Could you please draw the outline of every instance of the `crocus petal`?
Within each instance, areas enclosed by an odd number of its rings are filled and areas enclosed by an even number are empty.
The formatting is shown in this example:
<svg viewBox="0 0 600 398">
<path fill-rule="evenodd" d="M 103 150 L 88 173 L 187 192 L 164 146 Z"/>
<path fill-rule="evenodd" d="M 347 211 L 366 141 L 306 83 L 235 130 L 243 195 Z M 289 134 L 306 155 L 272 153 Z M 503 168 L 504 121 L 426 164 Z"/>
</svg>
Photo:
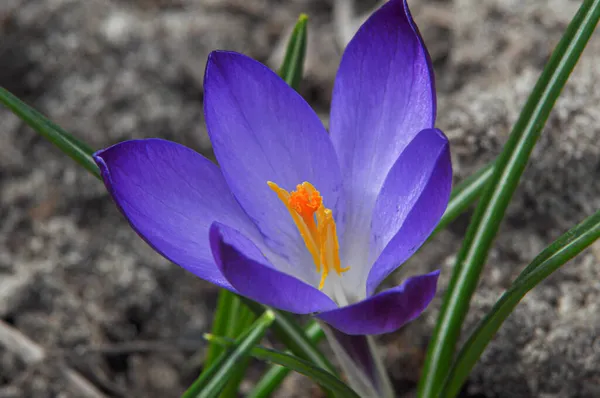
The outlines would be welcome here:
<svg viewBox="0 0 600 398">
<path fill-rule="evenodd" d="M 238 293 L 260 303 L 293 313 L 304 314 L 332 309 L 338 307 L 329 297 L 317 289 L 300 280 L 279 271 L 273 267 L 263 255 L 257 246 L 238 231 L 222 224 L 216 223 L 211 226 L 210 233 L 210 242 L 215 261 L 225 277 Z"/>
<path fill-rule="evenodd" d="M 309 271 L 305 279 L 318 282 L 319 275 L 314 271 L 311 258 L 286 208 L 268 186 L 266 181 L 273 181 L 284 189 L 291 190 L 304 181 L 312 183 L 322 194 L 325 206 L 332 209 L 336 218 L 340 219 L 340 207 L 341 177 L 335 153 L 327 132 L 319 119 L 302 97 L 266 66 L 242 54 L 218 51 L 210 54 L 206 68 L 204 108 L 207 127 L 216 156 L 227 182 L 240 204 L 262 232 L 269 246 L 295 264 L 306 264 Z"/>
<path fill-rule="evenodd" d="M 448 141 L 442 132 L 436 129 L 427 129 L 418 134 L 401 155 L 390 171 L 375 204 L 372 221 L 370 255 L 370 263 L 376 260 L 368 275 L 367 282 L 367 297 L 375 290 L 381 281 L 405 261 L 422 245 L 438 223 L 446 208 L 451 191 L 452 171 Z"/>
<path fill-rule="evenodd" d="M 127 141 L 94 153 L 94 158 L 100 169 L 106 187 L 119 208 L 136 232 L 154 249 L 168 259 L 203 279 L 225 288 L 233 289 L 214 262 L 209 245 L 209 227 L 215 221 L 221 221 L 238 229 L 251 236 L 258 236 L 258 231 L 236 202 L 217 166 L 196 152 L 176 143 L 158 139 Z"/>
<path fill-rule="evenodd" d="M 369 335 L 393 332 L 417 317 L 424 311 L 435 295 L 439 270 L 431 273 L 409 278 L 401 285 L 375 295 L 355 304 L 319 314 L 318 317 L 340 331 L 350 335 Z"/>
<path fill-rule="evenodd" d="M 400 154 L 420 130 L 433 127 L 435 116 L 435 98 L 433 72 L 429 57 L 405 1 L 391 0 L 374 13 L 363 25 L 346 48 L 336 77 L 333 95 L 330 126 L 331 138 L 337 153 L 344 180 L 344 187 L 348 192 L 346 198 L 346 222 L 344 251 L 356 249 L 353 253 L 342 253 L 343 262 L 353 266 L 366 263 L 364 258 L 357 257 L 356 253 L 368 251 L 368 234 L 364 234 L 364 227 L 370 225 L 370 218 L 377 195 L 390 169 Z"/>
</svg>

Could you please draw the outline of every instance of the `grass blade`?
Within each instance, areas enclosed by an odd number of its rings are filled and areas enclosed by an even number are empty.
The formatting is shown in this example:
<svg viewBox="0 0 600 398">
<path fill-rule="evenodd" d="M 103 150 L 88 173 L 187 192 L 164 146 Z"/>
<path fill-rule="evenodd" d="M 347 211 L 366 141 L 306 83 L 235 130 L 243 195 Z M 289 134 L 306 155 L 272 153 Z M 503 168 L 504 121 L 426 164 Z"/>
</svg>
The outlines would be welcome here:
<svg viewBox="0 0 600 398">
<path fill-rule="evenodd" d="M 237 295 L 225 289 L 220 289 L 217 307 L 214 315 L 211 333 L 225 336 L 231 338 L 237 337 L 245 331 L 257 317 L 243 304 Z M 232 372 L 226 386 L 220 395 L 221 398 L 237 397 L 237 392 L 240 384 L 243 379 L 248 363 L 248 357 L 240 362 Z M 204 363 L 204 371 L 208 371 L 216 359 L 220 356 L 224 349 L 221 345 L 210 343 Z"/>
<path fill-rule="evenodd" d="M 333 392 L 336 397 L 353 398 L 360 398 L 354 391 L 335 376 L 327 371 L 305 360 L 289 354 L 258 346 L 254 346 L 249 352 L 255 358 L 277 364 L 291 369 L 310 378 L 323 387 Z M 235 344 L 229 339 L 218 336 L 209 335 L 204 337 L 210 341 L 217 342 L 226 346 Z"/>
<path fill-rule="evenodd" d="M 456 360 L 442 389 L 444 397 L 453 397 L 457 395 L 473 367 L 487 346 L 503 323 L 524 296 L 528 292 L 568 261 L 577 255 L 596 240 L 600 238 L 600 210 L 598 212 L 564 234 L 535 258 L 524 270 L 506 292 L 501 296 L 492 309 L 477 326 L 460 351 Z"/>
<path fill-rule="evenodd" d="M 243 331 L 249 327 L 256 318 L 255 314 L 246 307 L 241 301 L 239 297 L 235 297 L 235 306 L 229 314 L 229 323 L 228 336 L 235 337 L 239 336 Z M 225 387 L 220 395 L 220 398 L 237 398 L 239 387 L 244 378 L 251 357 L 245 357 L 239 361 L 238 365 L 230 372 L 229 379 Z"/>
<path fill-rule="evenodd" d="M 260 341 L 269 327 L 275 319 L 275 315 L 271 310 L 267 310 L 254 322 L 252 326 L 242 333 L 239 337 L 232 341 L 227 350 L 223 351 L 207 370 L 203 372 L 200 376 L 183 395 L 182 398 L 209 398 L 218 396 L 224 387 L 239 361 L 246 357 L 251 349 Z"/>
<path fill-rule="evenodd" d="M 490 162 L 470 176 L 465 179 L 459 184 L 453 188 L 448 205 L 441 219 L 432 235 L 445 228 L 469 207 L 475 202 L 492 176 L 495 162 Z"/>
<path fill-rule="evenodd" d="M 231 301 L 238 298 L 234 294 L 224 289 L 220 289 L 219 296 L 211 330 L 212 334 L 227 335 L 230 337 L 227 332 L 227 325 L 230 313 L 229 308 L 232 306 Z M 218 358 L 225 349 L 220 345 L 211 343 L 208 348 L 204 365 L 205 369 L 210 367 L 214 362 Z"/>
<path fill-rule="evenodd" d="M 44 137 L 85 168 L 92 174 L 100 179 L 100 173 L 98 168 L 92 157 L 94 151 L 88 146 L 74 137 L 63 129 L 49 120 L 43 115 L 22 101 L 5 89 L 0 86 L 0 102 L 4 105 L 33 129 Z"/>
<path fill-rule="evenodd" d="M 308 16 L 305 14 L 301 14 L 293 30 L 287 45 L 286 51 L 283 63 L 279 69 L 278 73 L 290 86 L 297 91 L 302 78 L 304 61 L 306 52 L 307 32 L 307 28 Z"/>
<path fill-rule="evenodd" d="M 292 369 L 278 365 L 272 365 L 271 367 L 263 376 L 255 386 L 253 390 L 247 395 L 247 398 L 267 398 L 277 389 Z M 304 331 L 307 337 L 311 342 L 315 344 L 320 340 L 326 336 L 317 322 L 313 321 L 304 329 Z M 291 354 L 291 351 L 286 351 L 286 353 Z"/>
<path fill-rule="evenodd" d="M 600 17 L 600 0 L 586 0 L 581 6 L 551 56 L 524 107 L 502 152 L 497 160 L 490 181 L 484 190 L 468 230 L 455 267 L 429 348 L 423 374 L 419 387 L 419 396 L 426 398 L 437 396 L 453 360 L 455 347 L 470 301 L 489 251 L 511 197 L 517 185 L 532 150 L 556 100 L 581 54 Z"/>
<path fill-rule="evenodd" d="M 272 309 L 272 311 L 277 315 L 272 325 L 272 329 L 278 338 L 294 355 L 307 360 L 315 365 L 328 371 L 336 375 L 335 369 L 318 348 L 307 336 L 297 322 L 288 314 L 282 311 Z M 243 298 L 244 302 L 250 309 L 256 313 L 261 313 L 266 307 L 247 299 Z"/>
</svg>

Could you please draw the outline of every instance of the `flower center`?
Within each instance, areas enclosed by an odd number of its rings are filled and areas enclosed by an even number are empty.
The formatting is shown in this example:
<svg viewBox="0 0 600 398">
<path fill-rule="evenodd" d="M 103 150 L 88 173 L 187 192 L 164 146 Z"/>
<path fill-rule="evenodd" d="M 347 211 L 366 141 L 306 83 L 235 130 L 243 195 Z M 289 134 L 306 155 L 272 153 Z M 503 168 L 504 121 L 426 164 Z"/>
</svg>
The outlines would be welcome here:
<svg viewBox="0 0 600 398">
<path fill-rule="evenodd" d="M 301 235 L 309 252 L 312 256 L 317 272 L 322 274 L 319 289 L 323 288 L 327 276 L 332 268 L 339 275 L 350 268 L 341 268 L 339 256 L 339 245 L 335 221 L 332 215 L 332 211 L 323 205 L 323 198 L 313 185 L 307 182 L 297 185 L 295 191 L 289 192 L 269 180 L 267 183 L 287 208 Z"/>
</svg>

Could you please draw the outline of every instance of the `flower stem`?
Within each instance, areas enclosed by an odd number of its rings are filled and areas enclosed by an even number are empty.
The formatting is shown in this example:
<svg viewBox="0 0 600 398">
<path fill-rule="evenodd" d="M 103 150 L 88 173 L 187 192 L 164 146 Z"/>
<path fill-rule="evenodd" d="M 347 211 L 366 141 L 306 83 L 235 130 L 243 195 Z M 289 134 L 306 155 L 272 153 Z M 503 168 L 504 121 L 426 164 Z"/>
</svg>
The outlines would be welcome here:
<svg viewBox="0 0 600 398">
<path fill-rule="evenodd" d="M 325 323 L 321 321 L 321 326 L 346 376 L 348 383 L 361 397 L 376 398 L 394 398 L 395 394 L 391 382 L 383 364 L 373 337 L 364 335 L 347 335 L 330 327 Z"/>
</svg>

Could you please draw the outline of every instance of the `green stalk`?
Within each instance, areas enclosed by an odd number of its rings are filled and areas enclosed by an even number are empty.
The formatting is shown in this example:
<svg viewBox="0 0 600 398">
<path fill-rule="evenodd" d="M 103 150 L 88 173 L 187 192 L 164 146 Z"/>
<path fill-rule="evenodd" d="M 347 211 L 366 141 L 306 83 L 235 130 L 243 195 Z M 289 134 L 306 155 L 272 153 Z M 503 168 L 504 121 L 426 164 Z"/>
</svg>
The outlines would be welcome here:
<svg viewBox="0 0 600 398">
<path fill-rule="evenodd" d="M 246 398 L 267 398 L 276 390 L 290 372 L 291 369 L 278 365 L 272 365 L 255 386 L 252 391 L 248 394 Z M 304 330 L 307 337 L 312 343 L 316 343 L 325 336 L 323 331 L 317 322 L 312 321 Z M 292 354 L 289 350 L 285 353 Z"/>
<path fill-rule="evenodd" d="M 94 151 L 86 144 L 77 139 L 59 126 L 55 124 L 43 115 L 31 107 L 26 104 L 4 88 L 0 87 L 0 103 L 3 104 L 26 123 L 34 130 L 56 146 L 70 157 L 89 171 L 95 177 L 100 178 L 100 172 L 98 167 L 93 159 L 92 155 Z"/>
<path fill-rule="evenodd" d="M 453 397 L 457 395 L 472 369 L 501 326 L 524 296 L 528 292 L 568 261 L 580 253 L 600 237 L 600 210 L 598 212 L 564 234 L 541 253 L 524 269 L 511 286 L 500 298 L 491 310 L 477 326 L 458 354 L 457 359 L 451 369 L 449 375 L 444 384 L 440 398 Z"/>
<path fill-rule="evenodd" d="M 282 352 L 260 346 L 253 346 L 249 352 L 254 358 L 281 365 L 291 369 L 310 378 L 327 390 L 332 391 L 335 397 L 346 398 L 360 398 L 352 389 L 334 375 L 327 371 L 301 358 Z M 227 347 L 233 344 L 231 340 L 221 336 L 205 335 L 205 339 L 219 343 Z"/>
<path fill-rule="evenodd" d="M 246 307 L 238 296 L 223 289 L 221 294 L 226 294 L 231 296 L 230 304 L 229 310 L 225 312 L 226 316 L 226 323 L 224 336 L 234 338 L 238 336 L 251 325 L 256 318 L 255 314 Z M 236 367 L 230 373 L 228 381 L 219 398 L 237 398 L 239 387 L 244 378 L 250 360 L 249 356 L 240 360 Z M 211 347 L 216 346 L 211 343 Z"/>
<path fill-rule="evenodd" d="M 308 16 L 305 14 L 301 14 L 293 30 L 287 45 L 286 52 L 283 63 L 279 69 L 278 73 L 290 86 L 296 90 L 298 90 L 303 74 L 304 59 L 306 54 L 307 34 L 307 28 Z"/>
<path fill-rule="evenodd" d="M 271 310 L 267 310 L 255 321 L 253 325 L 233 341 L 229 349 L 223 351 L 210 367 L 206 369 L 182 396 L 182 398 L 213 398 L 219 395 L 235 369 L 238 365 L 239 361 L 248 356 L 251 349 L 260 341 L 275 318 L 275 314 Z"/>
<path fill-rule="evenodd" d="M 276 314 L 276 318 L 272 326 L 272 330 L 280 341 L 295 355 L 309 361 L 333 374 L 337 373 L 334 367 L 305 333 L 303 329 L 294 320 L 291 315 L 282 311 L 273 309 L 272 311 Z M 247 306 L 253 311 L 258 314 L 264 311 L 265 307 L 248 299 L 242 298 Z"/>
<path fill-rule="evenodd" d="M 504 214 L 533 148 L 556 100 L 581 54 L 600 17 L 600 0 L 588 0 L 583 3 L 558 44 L 527 101 L 500 156 L 497 161 L 490 181 L 483 192 L 459 254 L 429 347 L 422 378 L 419 385 L 419 396 L 424 398 L 437 397 L 451 365 L 460 331 L 485 261 Z"/>
<path fill-rule="evenodd" d="M 444 229 L 461 214 L 469 208 L 481 194 L 484 188 L 489 181 L 493 173 L 495 161 L 492 161 L 477 171 L 472 175 L 466 178 L 459 184 L 453 188 L 448 205 L 441 219 L 432 235 Z"/>
</svg>

